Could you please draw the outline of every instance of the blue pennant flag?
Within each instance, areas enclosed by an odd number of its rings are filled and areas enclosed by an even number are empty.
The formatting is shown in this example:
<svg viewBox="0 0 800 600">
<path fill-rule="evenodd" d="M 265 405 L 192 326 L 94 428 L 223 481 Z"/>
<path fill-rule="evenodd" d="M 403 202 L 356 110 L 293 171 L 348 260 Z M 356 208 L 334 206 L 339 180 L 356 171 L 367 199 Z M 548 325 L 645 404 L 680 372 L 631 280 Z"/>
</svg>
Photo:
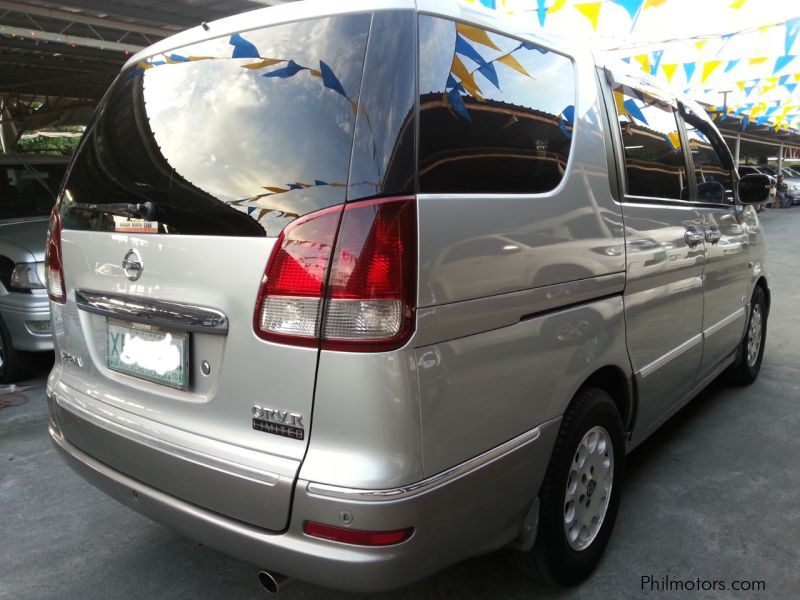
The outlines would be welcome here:
<svg viewBox="0 0 800 600">
<path fill-rule="evenodd" d="M 257 210 L 257 207 L 247 207 L 247 211 L 248 215 L 250 215 L 255 211 Z"/>
<path fill-rule="evenodd" d="M 723 73 L 727 73 L 731 71 L 739 63 L 739 59 L 735 59 L 727 62 L 726 66 Z"/>
<path fill-rule="evenodd" d="M 752 93 L 752 92 L 756 86 L 754 84 L 753 86 L 749 86 L 744 88 L 747 97 L 748 96 Z"/>
<path fill-rule="evenodd" d="M 323 186 L 330 185 L 326 182 L 321 180 L 315 179 L 314 182 L 314 186 Z"/>
<path fill-rule="evenodd" d="M 457 34 L 456 37 L 455 52 L 471 59 L 482 66 L 488 63 L 486 61 L 464 38 Z"/>
<path fill-rule="evenodd" d="M 780 105 L 779 103 L 771 107 L 766 110 L 764 116 L 766 117 L 770 116 L 775 113 L 778 109 Z"/>
<path fill-rule="evenodd" d="M 547 12 L 547 8 L 546 6 L 547 0 L 537 0 L 537 7 L 536 11 L 537 13 L 540 26 L 544 26 Z"/>
<path fill-rule="evenodd" d="M 477 70 L 498 89 L 500 89 L 498 78 L 495 68 L 493 64 L 488 62 L 481 67 Z"/>
<path fill-rule="evenodd" d="M 450 106 L 456 114 L 458 116 L 462 119 L 471 122 L 471 118 L 462 97 L 455 88 L 447 92 L 447 98 Z"/>
<path fill-rule="evenodd" d="M 778 84 L 781 85 L 785 85 L 787 82 L 789 78 L 789 75 L 782 75 L 778 80 Z"/>
<path fill-rule="evenodd" d="M 574 105 L 568 105 L 562 112 L 563 117 L 570 126 L 574 126 L 574 120 L 575 110 Z"/>
<path fill-rule="evenodd" d="M 684 63 L 683 66 L 685 73 L 687 81 L 688 82 L 690 81 L 695 71 L 696 67 L 696 63 L 693 62 L 689 63 Z"/>
<path fill-rule="evenodd" d="M 176 63 L 183 62 L 188 62 L 189 60 L 188 58 L 177 54 L 170 54 L 169 56 L 169 60 Z"/>
<path fill-rule="evenodd" d="M 292 77 L 301 70 L 307 70 L 307 67 L 303 67 L 299 65 L 292 60 L 290 60 L 285 67 L 279 68 L 264 74 L 263 77 L 273 78 L 275 77 L 284 79 Z"/>
<path fill-rule="evenodd" d="M 626 111 L 635 119 L 649 126 L 649 124 L 640 109 L 636 104 L 633 99 L 628 99 L 623 102 L 623 105 Z"/>
<path fill-rule="evenodd" d="M 324 62 L 320 60 L 320 69 L 322 76 L 324 86 L 338 93 L 344 97 L 348 98 L 347 94 L 342 85 L 329 66 Z"/>
<path fill-rule="evenodd" d="M 295 184 L 290 184 L 287 186 L 289 190 L 293 190 L 304 189 L 303 186 L 297 185 L 299 184 L 293 183 Z"/>
<path fill-rule="evenodd" d="M 785 54 L 789 55 L 800 30 L 800 17 L 796 17 L 786 21 L 785 28 L 786 28 L 785 39 Z"/>
<path fill-rule="evenodd" d="M 250 42 L 244 39 L 240 34 L 236 33 L 236 34 L 231 35 L 229 42 L 234 48 L 232 58 L 260 58 L 259 50 Z"/>
<path fill-rule="evenodd" d="M 448 91 L 452 89 L 456 89 L 462 93 L 466 93 L 466 92 L 460 82 L 456 81 L 454 77 L 453 77 L 451 73 L 448 77 L 445 89 Z"/>
<path fill-rule="evenodd" d="M 767 115 L 763 115 L 756 118 L 756 125 L 762 125 L 767 121 L 768 117 Z"/>
<path fill-rule="evenodd" d="M 624 8 L 629 14 L 631 19 L 634 19 L 639 11 L 645 0 L 612 0 L 612 2 Z"/>
<path fill-rule="evenodd" d="M 785 85 L 786 91 L 787 89 L 790 94 L 793 94 L 798 84 L 796 83 L 790 83 L 792 84 L 787 84 Z"/>
<path fill-rule="evenodd" d="M 749 123 L 749 121 L 748 117 L 744 117 L 742 121 L 742 130 L 744 131 L 747 127 Z"/>
<path fill-rule="evenodd" d="M 663 50 L 660 50 L 652 52 L 653 59 L 654 59 L 650 67 L 650 74 L 654 76 L 657 75 L 659 66 L 663 55 Z"/>
<path fill-rule="evenodd" d="M 486 7 L 492 9 L 496 9 L 495 0 L 480 0 L 482 4 Z"/>
<path fill-rule="evenodd" d="M 785 55 L 777 58 L 773 69 L 773 74 L 777 73 L 783 69 L 791 62 L 796 58 L 796 55 Z"/>
</svg>

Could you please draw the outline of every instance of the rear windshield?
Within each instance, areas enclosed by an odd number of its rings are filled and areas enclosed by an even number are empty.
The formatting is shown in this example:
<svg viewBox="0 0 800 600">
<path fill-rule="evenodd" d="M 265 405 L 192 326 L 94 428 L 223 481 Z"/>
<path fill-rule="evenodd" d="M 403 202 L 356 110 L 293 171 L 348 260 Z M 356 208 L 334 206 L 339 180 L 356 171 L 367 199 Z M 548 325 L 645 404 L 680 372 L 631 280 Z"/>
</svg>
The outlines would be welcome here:
<svg viewBox="0 0 800 600">
<path fill-rule="evenodd" d="M 193 45 L 142 61 L 122 73 L 102 103 L 75 159 L 59 208 L 65 228 L 101 231 L 133 231 L 202 235 L 275 236 L 296 217 L 346 200 L 356 120 L 363 115 L 359 103 L 371 14 L 359 14 L 309 20 L 238 33 Z M 156 213 L 130 212 L 126 205 L 154 204 Z"/>
<path fill-rule="evenodd" d="M 66 164 L 40 164 L 26 161 L 19 164 L 7 165 L 0 165 L 0 220 L 46 216 L 50 213 L 66 169 Z"/>
</svg>

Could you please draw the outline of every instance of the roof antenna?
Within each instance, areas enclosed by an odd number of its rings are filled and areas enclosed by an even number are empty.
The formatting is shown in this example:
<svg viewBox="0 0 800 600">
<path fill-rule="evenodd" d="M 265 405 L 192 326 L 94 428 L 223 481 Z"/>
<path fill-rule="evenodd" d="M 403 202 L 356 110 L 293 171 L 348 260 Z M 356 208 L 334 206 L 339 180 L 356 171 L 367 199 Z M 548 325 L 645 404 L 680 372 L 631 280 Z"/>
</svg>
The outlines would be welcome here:
<svg viewBox="0 0 800 600">
<path fill-rule="evenodd" d="M 202 22 L 201 25 L 205 31 L 209 31 L 210 28 L 207 22 Z"/>
</svg>

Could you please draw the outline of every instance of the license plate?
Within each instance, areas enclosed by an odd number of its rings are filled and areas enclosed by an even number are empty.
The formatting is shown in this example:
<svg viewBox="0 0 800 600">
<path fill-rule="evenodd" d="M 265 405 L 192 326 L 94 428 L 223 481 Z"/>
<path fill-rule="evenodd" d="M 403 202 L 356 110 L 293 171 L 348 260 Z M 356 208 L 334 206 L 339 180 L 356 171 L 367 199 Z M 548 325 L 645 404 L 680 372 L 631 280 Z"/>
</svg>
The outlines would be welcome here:
<svg viewBox="0 0 800 600">
<path fill-rule="evenodd" d="M 109 369 L 152 382 L 183 390 L 187 390 L 189 377 L 188 368 L 189 346 L 189 335 L 185 332 L 170 331 L 147 325 L 107 320 L 107 365 Z"/>
</svg>

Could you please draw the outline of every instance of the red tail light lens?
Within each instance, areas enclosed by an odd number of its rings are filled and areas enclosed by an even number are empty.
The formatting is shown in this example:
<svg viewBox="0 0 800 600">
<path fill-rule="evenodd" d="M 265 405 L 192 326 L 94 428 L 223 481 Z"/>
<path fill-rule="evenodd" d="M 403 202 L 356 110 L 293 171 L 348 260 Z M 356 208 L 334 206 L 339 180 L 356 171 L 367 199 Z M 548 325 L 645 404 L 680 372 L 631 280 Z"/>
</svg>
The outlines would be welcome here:
<svg viewBox="0 0 800 600">
<path fill-rule="evenodd" d="M 310 536 L 338 542 L 364 546 L 386 546 L 398 544 L 410 538 L 413 533 L 413 528 L 390 531 L 368 531 L 347 529 L 309 521 L 305 521 L 303 527 L 304 533 Z"/>
<path fill-rule="evenodd" d="M 64 283 L 62 257 L 61 256 L 61 222 L 57 207 L 54 207 L 51 214 L 45 258 L 45 264 L 46 268 L 45 272 L 46 286 L 50 300 L 62 304 L 66 302 L 66 288 Z"/>
<path fill-rule="evenodd" d="M 391 350 L 405 344 L 413 331 L 416 290 L 416 198 L 406 197 L 357 202 L 313 213 L 292 223 L 280 237 L 267 267 L 258 300 L 254 326 L 258 335 L 267 340 L 306 346 L 321 344 L 324 349 L 359 351 Z"/>
</svg>

